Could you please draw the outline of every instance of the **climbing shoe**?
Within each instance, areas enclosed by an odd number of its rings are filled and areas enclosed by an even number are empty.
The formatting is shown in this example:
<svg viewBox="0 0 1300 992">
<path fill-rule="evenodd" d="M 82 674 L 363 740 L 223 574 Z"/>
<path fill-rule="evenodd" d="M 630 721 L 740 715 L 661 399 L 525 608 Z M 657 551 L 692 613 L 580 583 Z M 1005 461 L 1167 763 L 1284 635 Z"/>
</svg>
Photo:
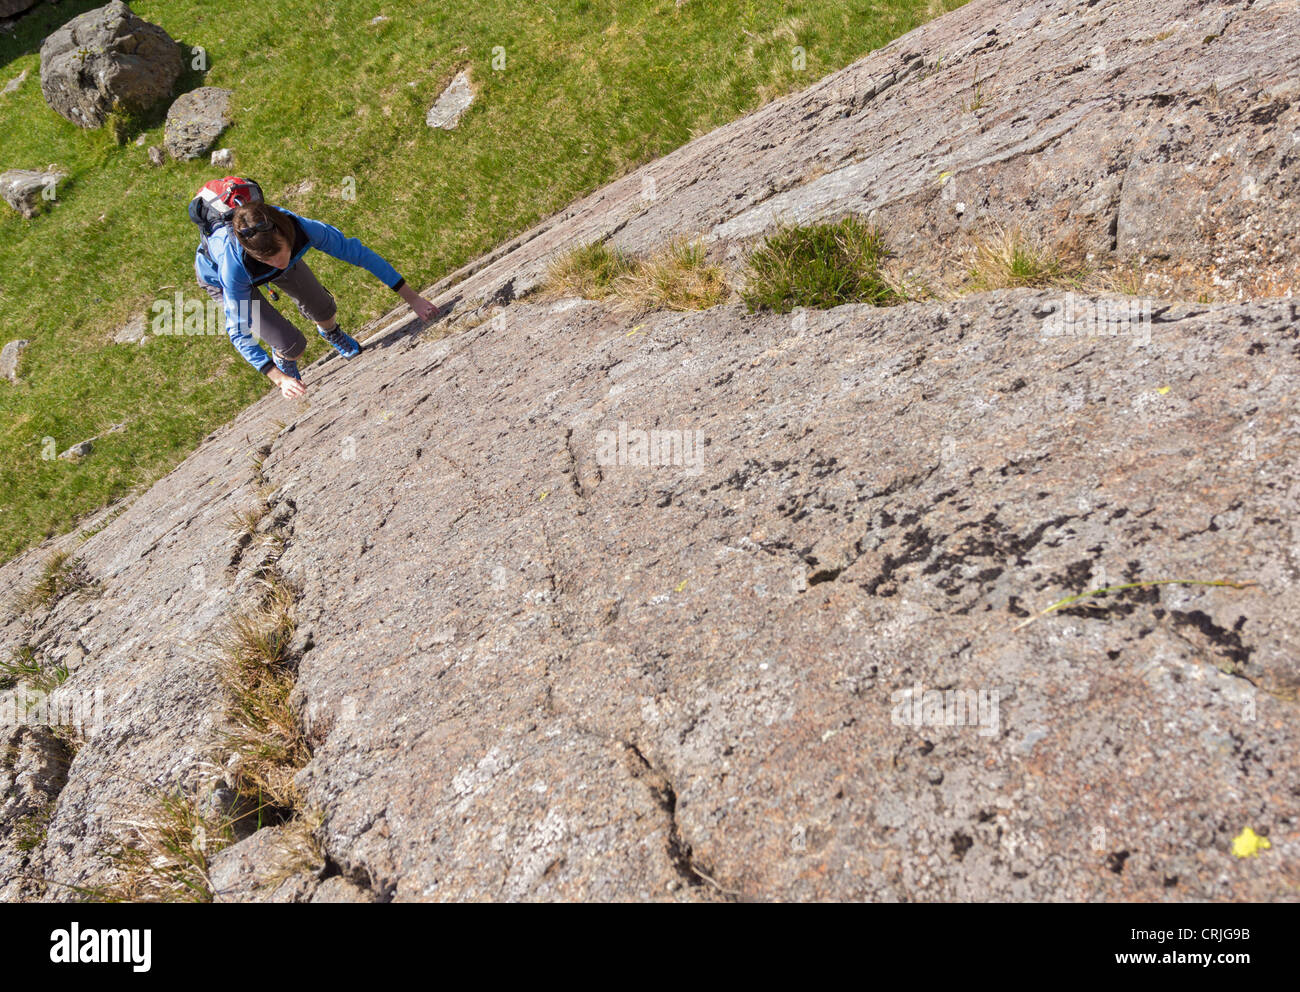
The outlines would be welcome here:
<svg viewBox="0 0 1300 992">
<path fill-rule="evenodd" d="M 336 325 L 333 329 L 328 331 L 318 328 L 320 334 L 342 357 L 350 359 L 357 356 L 362 350 L 361 345 L 353 338 Z"/>
<path fill-rule="evenodd" d="M 276 367 L 284 374 L 292 378 L 300 380 L 301 378 L 296 361 L 284 357 L 272 348 L 272 359 Z"/>
</svg>

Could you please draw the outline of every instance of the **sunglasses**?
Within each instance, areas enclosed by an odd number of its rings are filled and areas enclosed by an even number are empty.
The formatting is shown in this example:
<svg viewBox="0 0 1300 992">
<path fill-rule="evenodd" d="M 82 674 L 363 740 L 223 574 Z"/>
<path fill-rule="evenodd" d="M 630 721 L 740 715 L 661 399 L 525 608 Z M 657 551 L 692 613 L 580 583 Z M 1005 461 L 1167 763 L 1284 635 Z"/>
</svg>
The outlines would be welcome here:
<svg viewBox="0 0 1300 992">
<path fill-rule="evenodd" d="M 260 233 L 264 233 L 273 229 L 274 225 L 270 220 L 260 222 L 254 226 L 238 228 L 237 232 L 241 238 L 250 238 Z"/>
</svg>

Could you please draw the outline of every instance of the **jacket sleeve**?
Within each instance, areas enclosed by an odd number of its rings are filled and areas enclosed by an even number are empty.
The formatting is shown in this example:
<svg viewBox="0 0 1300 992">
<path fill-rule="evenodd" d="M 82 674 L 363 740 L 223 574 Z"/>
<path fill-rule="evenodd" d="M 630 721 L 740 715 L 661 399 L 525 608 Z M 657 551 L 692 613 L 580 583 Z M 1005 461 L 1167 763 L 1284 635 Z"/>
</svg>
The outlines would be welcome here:
<svg viewBox="0 0 1300 992">
<path fill-rule="evenodd" d="M 321 222 L 299 216 L 298 219 L 307 235 L 311 246 L 325 253 L 368 271 L 394 291 L 400 290 L 405 283 L 404 279 L 386 260 L 355 238 L 348 238 L 337 228 Z"/>
<path fill-rule="evenodd" d="M 258 343 L 253 333 L 255 320 L 260 319 L 260 315 L 254 309 L 252 286 L 246 274 L 238 266 L 222 266 L 221 278 L 226 331 L 232 343 L 244 359 L 260 372 L 266 374 L 274 365 L 273 361 Z"/>
</svg>

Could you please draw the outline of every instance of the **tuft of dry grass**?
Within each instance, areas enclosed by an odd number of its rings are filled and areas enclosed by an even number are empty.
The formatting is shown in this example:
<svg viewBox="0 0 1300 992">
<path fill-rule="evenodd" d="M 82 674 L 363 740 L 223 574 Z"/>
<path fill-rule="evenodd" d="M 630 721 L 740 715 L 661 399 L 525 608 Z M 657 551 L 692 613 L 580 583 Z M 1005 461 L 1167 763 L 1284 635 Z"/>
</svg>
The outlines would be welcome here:
<svg viewBox="0 0 1300 992">
<path fill-rule="evenodd" d="M 14 649 L 8 661 L 0 661 L 0 689 L 7 689 L 22 684 L 42 694 L 50 694 L 68 679 L 70 673 L 66 665 L 46 665 L 31 644 L 23 644 Z"/>
<path fill-rule="evenodd" d="M 92 889 L 86 893 L 92 900 L 106 902 L 212 902 L 213 894 L 209 873 L 210 858 L 235 840 L 233 824 L 229 819 L 215 819 L 204 814 L 193 797 L 178 793 L 160 796 L 156 806 L 144 821 L 128 824 L 135 837 L 109 854 L 117 870 L 117 878 L 110 884 Z"/>
<path fill-rule="evenodd" d="M 620 309 L 641 313 L 659 310 L 695 311 L 708 309 L 723 302 L 731 292 L 722 267 L 710 262 L 702 242 L 677 239 L 649 257 L 637 260 L 614 280 L 614 291 Z"/>
<path fill-rule="evenodd" d="M 57 551 L 47 560 L 40 576 L 30 588 L 16 596 L 13 605 L 15 611 L 20 614 L 41 610 L 49 610 L 60 600 L 67 595 L 92 589 L 96 586 L 88 572 L 82 559 L 71 557 L 67 552 Z"/>
<path fill-rule="evenodd" d="M 1034 244 L 1016 227 L 999 229 L 977 240 L 968 253 L 968 269 L 964 288 L 969 291 L 1021 288 L 1037 288 L 1077 285 L 1084 272 L 1083 267 L 1062 251 L 1049 251 Z"/>
<path fill-rule="evenodd" d="M 724 301 L 731 291 L 721 266 L 710 262 L 703 243 L 682 238 L 675 240 L 647 257 L 634 257 L 599 241 L 580 246 L 553 260 L 536 297 L 542 301 L 576 297 L 595 300 L 614 298 L 617 309 L 639 313 L 661 310 L 688 311 L 707 309 Z"/>
<path fill-rule="evenodd" d="M 266 593 L 252 613 L 235 618 L 226 634 L 218 641 L 220 677 L 228 698 L 227 715 L 232 728 L 225 732 L 225 741 L 237 756 L 231 784 L 237 793 L 254 801 L 258 807 L 287 812 L 299 809 L 303 798 L 293 778 L 311 757 L 303 729 L 290 699 L 296 676 L 288 650 L 295 630 L 293 591 L 273 568 L 262 581 Z"/>
<path fill-rule="evenodd" d="M 538 299 L 546 301 L 572 297 L 601 300 L 613 295 L 615 281 L 633 266 L 630 256 L 600 241 L 595 241 L 578 247 L 557 257 L 549 264 L 545 278 L 538 291 Z"/>
</svg>

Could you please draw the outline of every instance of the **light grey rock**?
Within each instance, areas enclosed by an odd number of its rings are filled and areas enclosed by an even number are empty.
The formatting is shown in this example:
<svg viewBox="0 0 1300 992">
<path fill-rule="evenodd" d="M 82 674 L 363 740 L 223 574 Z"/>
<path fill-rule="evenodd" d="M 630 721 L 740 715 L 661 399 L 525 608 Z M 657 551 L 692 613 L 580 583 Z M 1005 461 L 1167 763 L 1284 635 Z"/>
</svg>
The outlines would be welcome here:
<svg viewBox="0 0 1300 992">
<path fill-rule="evenodd" d="M 58 457 L 65 460 L 74 460 L 79 459 L 88 455 L 93 451 L 93 444 L 91 440 L 85 440 L 60 453 Z"/>
<path fill-rule="evenodd" d="M 374 901 L 370 893 L 355 884 L 340 876 L 333 876 L 319 883 L 309 901 L 313 903 L 368 903 Z"/>
<path fill-rule="evenodd" d="M 153 166 L 160 167 L 164 165 L 166 161 L 166 155 L 162 148 L 155 146 L 150 146 L 147 150 L 148 159 Z"/>
<path fill-rule="evenodd" d="M 66 176 L 62 172 L 47 170 L 41 171 L 16 169 L 0 173 L 0 194 L 9 205 L 29 219 L 37 214 L 46 200 L 45 195 L 47 189 L 53 189 L 57 194 L 57 183 Z"/>
<path fill-rule="evenodd" d="M 449 130 L 456 128 L 461 117 L 474 101 L 475 95 L 468 73 L 463 71 L 458 73 L 440 95 L 426 116 L 426 124 L 431 127 Z"/>
<path fill-rule="evenodd" d="M 147 322 L 145 314 L 140 314 L 133 317 L 114 334 L 113 341 L 117 343 L 133 343 L 142 344 L 147 337 Z"/>
<path fill-rule="evenodd" d="M 181 95 L 167 111 L 164 147 L 173 159 L 183 160 L 199 158 L 206 154 L 229 124 L 231 90 L 214 87 L 201 87 Z"/>
<path fill-rule="evenodd" d="M 29 70 L 24 69 L 19 75 L 9 80 L 0 91 L 0 95 L 5 95 L 16 91 L 28 77 Z"/>
<path fill-rule="evenodd" d="M 82 128 L 96 128 L 104 124 L 109 113 L 118 108 L 131 113 L 143 113 L 166 98 L 183 68 L 179 46 L 162 28 L 138 17 L 120 0 L 115 1 L 77 16 L 47 37 L 41 47 L 41 87 L 46 100 L 52 109 Z"/>
<path fill-rule="evenodd" d="M 307 902 L 317 887 L 315 872 L 322 866 L 310 863 L 314 855 L 304 849 L 302 838 L 284 826 L 269 826 L 255 831 L 248 837 L 214 855 L 210 861 L 209 875 L 215 900 L 219 902 Z"/>
<path fill-rule="evenodd" d="M 71 755 L 64 744 L 50 728 L 42 726 L 22 726 L 0 721 L 0 900 L 8 902 L 38 898 L 42 895 L 43 838 L 59 794 L 66 782 Z M 14 698 L 0 693 L 0 707 Z M 2 712 L 11 713 L 14 704 L 10 703 Z"/>
<path fill-rule="evenodd" d="M 232 149 L 220 149 L 212 152 L 210 162 L 211 166 L 222 168 L 228 168 L 233 166 L 234 162 L 234 157 Z"/>
<path fill-rule="evenodd" d="M 6 343 L 0 351 L 0 373 L 12 383 L 17 383 L 19 376 L 19 366 L 22 353 L 30 344 L 30 339 L 19 339 Z"/>
</svg>

